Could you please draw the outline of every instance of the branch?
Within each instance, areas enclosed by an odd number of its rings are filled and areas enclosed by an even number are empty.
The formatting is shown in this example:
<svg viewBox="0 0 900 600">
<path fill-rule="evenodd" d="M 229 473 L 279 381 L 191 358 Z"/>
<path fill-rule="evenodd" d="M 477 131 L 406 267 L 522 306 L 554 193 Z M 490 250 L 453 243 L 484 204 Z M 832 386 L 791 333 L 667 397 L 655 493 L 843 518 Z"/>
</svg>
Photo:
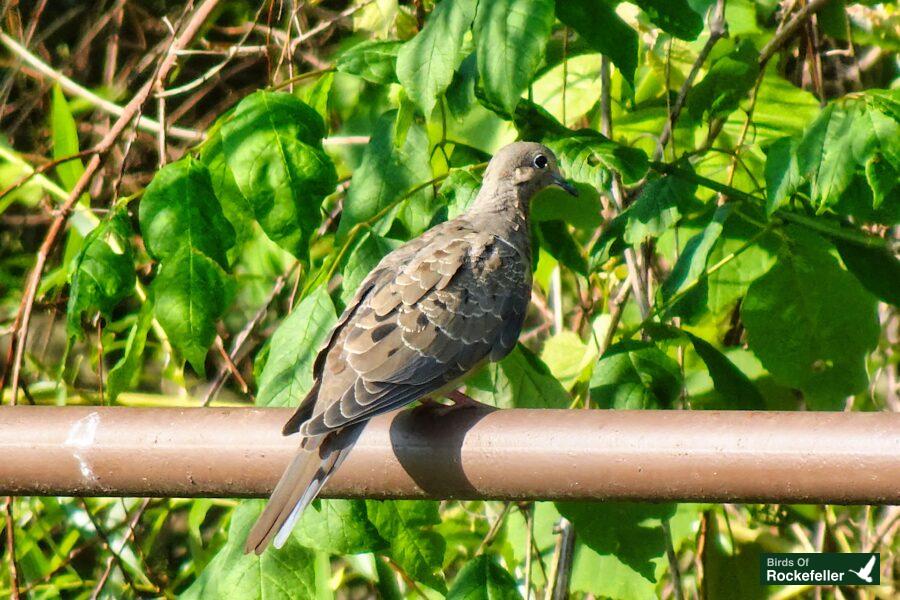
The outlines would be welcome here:
<svg viewBox="0 0 900 600">
<path fill-rule="evenodd" d="M 85 99 L 105 112 L 121 118 L 126 112 L 131 104 L 123 108 L 116 104 L 99 96 L 52 68 L 3 31 L 0 31 L 0 42 L 12 53 L 43 75 L 58 83 L 64 90 L 73 95 Z M 190 129 L 172 126 L 167 128 L 167 133 L 176 138 L 189 141 L 198 141 L 202 139 L 202 134 Z M 157 134 L 161 129 L 160 123 L 146 116 L 141 116 L 138 120 L 138 127 L 143 130 Z M 128 118 L 129 122 L 133 115 Z"/>
<path fill-rule="evenodd" d="M 424 409 L 378 415 L 366 426 L 356 446 L 326 486 L 326 497 L 497 499 L 502 500 L 614 500 L 871 504 L 900 504 L 900 414 L 884 412 L 700 411 L 521 409 L 499 410 L 471 409 L 438 416 Z M 138 496 L 143 497 L 258 497 L 267 496 L 297 449 L 296 436 L 281 436 L 279 430 L 293 409 L 213 408 L 173 409 L 156 408 L 21 406 L 0 408 L 0 445 L 5 451 L 0 465 L 0 495 Z M 74 425 L 91 423 L 92 439 L 76 446 L 66 442 Z"/>
<path fill-rule="evenodd" d="M 714 46 L 726 34 L 725 11 L 725 0 L 717 0 L 716 6 L 713 11 L 710 24 L 710 36 L 694 62 L 687 77 L 681 87 L 671 111 L 658 140 L 652 160 L 658 160 L 662 158 L 665 146 L 668 142 L 683 108 L 688 94 L 693 85 L 701 67 L 705 62 Z"/>
</svg>

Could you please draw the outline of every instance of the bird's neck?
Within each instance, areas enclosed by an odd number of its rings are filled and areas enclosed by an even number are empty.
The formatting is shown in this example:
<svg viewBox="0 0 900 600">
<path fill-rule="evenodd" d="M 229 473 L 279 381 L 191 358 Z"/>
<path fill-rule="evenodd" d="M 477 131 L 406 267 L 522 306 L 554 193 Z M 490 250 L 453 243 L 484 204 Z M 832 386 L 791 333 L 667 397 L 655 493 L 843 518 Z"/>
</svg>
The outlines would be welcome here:
<svg viewBox="0 0 900 600">
<path fill-rule="evenodd" d="M 487 182 L 482 187 L 472 204 L 469 211 L 473 213 L 492 213 L 497 214 L 510 221 L 528 225 L 530 202 L 532 194 L 522 186 L 507 182 L 491 185 Z"/>
</svg>

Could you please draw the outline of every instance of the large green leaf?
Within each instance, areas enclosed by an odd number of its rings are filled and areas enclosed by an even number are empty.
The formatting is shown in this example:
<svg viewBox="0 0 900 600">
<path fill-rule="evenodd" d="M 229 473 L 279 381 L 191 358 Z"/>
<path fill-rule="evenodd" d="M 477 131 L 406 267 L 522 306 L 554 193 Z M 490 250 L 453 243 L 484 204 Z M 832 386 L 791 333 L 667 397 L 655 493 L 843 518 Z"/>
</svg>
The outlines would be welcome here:
<svg viewBox="0 0 900 600">
<path fill-rule="evenodd" d="M 205 357 L 216 335 L 215 324 L 224 313 L 233 295 L 233 282 L 218 263 L 194 248 L 185 245 L 181 250 L 165 259 L 153 283 L 156 316 L 172 343 L 201 375 L 205 375 Z"/>
<path fill-rule="evenodd" d="M 691 91 L 688 97 L 688 111 L 694 119 L 721 117 L 735 110 L 752 88 L 759 74 L 758 52 L 750 40 L 743 40 L 732 52 L 716 61 L 704 78 Z"/>
<path fill-rule="evenodd" d="M 626 184 L 634 183 L 642 178 L 647 172 L 649 164 L 645 153 L 638 149 L 619 144 L 592 130 L 582 129 L 568 136 L 552 138 L 544 141 L 554 152 L 559 160 L 561 168 L 568 178 L 590 185 L 600 190 L 609 188 L 610 183 L 610 171 L 618 173 Z"/>
<path fill-rule="evenodd" d="M 69 267 L 70 290 L 67 311 L 67 331 L 69 336 L 81 336 L 81 319 L 85 312 L 90 316 L 97 311 L 108 318 L 115 306 L 134 291 L 135 280 L 134 261 L 129 239 L 131 234 L 129 223 L 124 214 L 116 213 L 89 234 Z"/>
<path fill-rule="evenodd" d="M 59 85 L 54 85 L 51 108 L 51 128 L 53 147 L 53 159 L 57 160 L 77 154 L 80 150 L 78 140 L 77 127 L 68 104 Z M 85 170 L 81 158 L 76 158 L 57 165 L 55 169 L 65 189 L 72 190 Z M 85 195 L 79 200 L 84 202 L 89 198 Z"/>
<path fill-rule="evenodd" d="M 588 266 L 587 261 L 580 246 L 574 239 L 568 229 L 567 224 L 559 219 L 537 223 L 535 230 L 540 241 L 540 246 L 563 265 L 582 276 L 587 277 L 588 273 Z"/>
<path fill-rule="evenodd" d="M 475 199 L 481 187 L 481 178 L 474 174 L 470 169 L 452 169 L 439 188 L 439 195 L 440 203 L 448 207 L 448 219 L 452 219 L 466 211 Z"/>
<path fill-rule="evenodd" d="M 395 40 L 387 41 L 368 40 L 355 45 L 341 53 L 335 60 L 335 67 L 338 71 L 357 76 L 376 84 L 384 84 L 397 83 L 396 68 L 397 57 L 403 43 Z"/>
<path fill-rule="evenodd" d="M 317 581 L 315 565 L 316 554 L 300 545 L 292 536 L 282 549 L 270 548 L 260 556 L 253 554 L 244 554 L 243 547 L 251 527 L 261 513 L 264 503 L 260 501 L 244 501 L 233 511 L 227 542 L 187 591 L 180 596 L 186 600 L 214 598 L 225 600 L 310 600 L 318 598 L 316 591 L 318 586 L 328 585 L 327 581 Z"/>
<path fill-rule="evenodd" d="M 749 347 L 776 379 L 806 392 L 810 407 L 840 409 L 846 397 L 865 389 L 868 381 L 865 364 L 868 353 L 878 344 L 879 326 L 875 299 L 863 289 L 851 274 L 843 270 L 829 251 L 829 244 L 816 235 L 797 229 L 784 245 L 773 268 L 750 287 L 742 305 L 741 316 L 746 327 Z"/>
<path fill-rule="evenodd" d="M 343 267 L 342 274 L 342 282 L 341 299 L 346 305 L 355 294 L 359 286 L 368 274 L 372 271 L 382 258 L 398 246 L 399 242 L 384 238 L 368 231 L 360 240 L 349 255 Z"/>
<path fill-rule="evenodd" d="M 369 519 L 376 527 L 380 536 L 389 543 L 388 555 L 412 577 L 441 592 L 446 592 L 446 587 L 441 571 L 446 544 L 443 538 L 430 527 L 440 523 L 437 502 L 416 500 L 378 501 L 367 500 L 366 505 Z"/>
<path fill-rule="evenodd" d="M 106 382 L 106 392 L 109 403 L 113 404 L 120 393 L 130 387 L 140 371 L 141 361 L 146 343 L 147 336 L 152 324 L 154 309 L 153 300 L 149 300 L 142 305 L 137 317 L 137 321 L 130 330 L 125 343 L 123 355 L 110 370 Z"/>
<path fill-rule="evenodd" d="M 635 2 L 647 15 L 651 21 L 665 31 L 681 39 L 688 40 L 696 39 L 703 29 L 703 20 L 699 14 L 693 11 L 688 0 L 636 0 Z"/>
<path fill-rule="evenodd" d="M 842 260 L 848 269 L 866 289 L 881 299 L 895 306 L 900 307 L 900 262 L 895 255 L 884 249 L 870 248 L 836 238 L 832 241 L 836 246 Z"/>
<path fill-rule="evenodd" d="M 234 244 L 235 236 L 234 230 L 226 218 L 214 193 L 209 173 L 205 165 L 190 156 L 164 167 L 155 176 L 142 197 L 139 212 L 140 226 L 146 248 L 152 257 L 165 262 L 185 248 L 189 248 L 210 258 L 224 268 L 228 266 L 226 251 Z"/>
<path fill-rule="evenodd" d="M 332 554 L 354 554 L 379 550 L 386 547 L 386 542 L 382 539 L 374 525 L 369 521 L 366 504 L 364 500 L 337 500 L 315 500 L 303 513 L 292 534 L 304 547 L 320 550 Z"/>
<path fill-rule="evenodd" d="M 225 159 L 237 186 L 252 207 L 255 217 L 268 237 L 298 257 L 307 256 L 310 237 L 321 221 L 320 207 L 323 199 L 334 191 L 336 180 L 335 168 L 322 146 L 325 129 L 322 119 L 316 111 L 294 96 L 285 93 L 258 91 L 241 101 L 221 129 Z"/>
<path fill-rule="evenodd" d="M 522 94 L 528 86 L 542 61 L 546 44 L 554 21 L 554 0 L 496 0 L 491 2 L 479 2 L 474 23 L 478 71 L 485 94 L 489 101 L 497 104 L 508 114 L 513 114 Z"/>
<path fill-rule="evenodd" d="M 314 290 L 296 306 L 289 316 L 284 320 L 272 336 L 269 354 L 261 375 L 256 402 L 258 406 L 296 406 L 311 388 L 313 382 L 312 365 L 319 350 L 337 319 L 334 306 L 325 286 L 320 286 Z"/>
<path fill-rule="evenodd" d="M 708 342 L 697 336 L 690 333 L 686 333 L 693 345 L 695 350 L 707 367 L 715 389 L 729 405 L 735 408 L 744 409 L 760 410 L 765 408 L 765 401 L 759 391 L 749 378 L 732 362 L 721 352 Z"/>
<path fill-rule="evenodd" d="M 648 181 L 641 194 L 632 206 L 623 213 L 627 220 L 623 237 L 629 244 L 639 244 L 649 237 L 659 237 L 677 221 L 681 214 L 681 208 L 692 199 L 696 190 L 697 185 L 675 176 L 666 176 Z"/>
<path fill-rule="evenodd" d="M 722 232 L 726 220 L 731 213 L 733 206 L 725 205 L 716 210 L 711 221 L 702 231 L 691 238 L 685 245 L 671 273 L 662 286 L 661 291 L 663 298 L 668 302 L 677 294 L 681 293 L 696 283 L 705 272 L 709 254 Z"/>
<path fill-rule="evenodd" d="M 477 4 L 477 0 L 443 0 L 434 8 L 421 32 L 402 46 L 397 57 L 397 77 L 408 95 L 422 110 L 426 117 L 430 115 L 439 96 L 443 94 L 452 81 L 454 72 L 464 57 L 461 54 L 465 32 L 470 28 L 474 18 Z"/>
<path fill-rule="evenodd" d="M 656 597 L 656 585 L 665 567 L 665 539 L 661 523 L 675 514 L 676 506 L 671 504 L 643 504 L 614 502 L 594 503 L 557 502 L 556 506 L 560 513 L 575 525 L 577 545 L 572 587 L 601 596 L 625 600 Z"/>
<path fill-rule="evenodd" d="M 470 561 L 460 570 L 447 595 L 447 600 L 514 600 L 521 599 L 515 579 L 493 559 L 486 555 L 480 555 Z"/>
<path fill-rule="evenodd" d="M 629 85 L 633 87 L 638 55 L 638 34 L 615 13 L 615 4 L 606 0 L 563 0 L 556 2 L 556 14 L 560 21 L 573 28 L 592 47 L 609 58 L 622 74 Z"/>
<path fill-rule="evenodd" d="M 427 182 L 432 178 L 429 160 L 427 135 L 423 127 L 417 122 L 411 123 L 401 144 L 397 141 L 395 127 L 397 112 L 391 111 L 382 116 L 377 122 L 369 143 L 366 147 L 360 164 L 353 173 L 338 229 L 337 239 L 344 240 L 352 228 L 359 223 L 375 224 L 374 230 L 382 235 L 386 233 L 402 203 L 407 203 L 416 210 L 432 206 L 433 192 L 428 185 L 415 193 L 409 194 L 416 186 Z"/>
<path fill-rule="evenodd" d="M 591 398 L 594 404 L 602 408 L 629 409 L 668 408 L 680 395 L 682 388 L 682 377 L 678 363 L 673 360 L 651 343 L 626 340 L 609 347 L 601 357 L 594 369 L 590 384 Z"/>
<path fill-rule="evenodd" d="M 798 143 L 797 138 L 785 137 L 777 140 L 769 146 L 766 158 L 765 171 L 767 205 L 766 203 L 767 214 L 771 216 L 774 212 L 786 204 L 788 200 L 802 182 L 797 155 Z"/>
<path fill-rule="evenodd" d="M 572 400 L 563 387 L 542 361 L 524 346 L 518 345 L 511 353 L 500 362 L 488 365 L 477 374 L 467 380 L 467 393 L 477 400 L 502 408 L 566 408 Z"/>
</svg>

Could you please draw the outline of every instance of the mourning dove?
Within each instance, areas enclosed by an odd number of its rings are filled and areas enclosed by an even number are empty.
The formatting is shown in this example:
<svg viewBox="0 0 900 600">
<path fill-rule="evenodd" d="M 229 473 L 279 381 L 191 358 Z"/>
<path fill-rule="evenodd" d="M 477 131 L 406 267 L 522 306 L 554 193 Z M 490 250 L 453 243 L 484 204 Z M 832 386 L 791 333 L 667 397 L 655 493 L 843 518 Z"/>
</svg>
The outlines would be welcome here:
<svg viewBox="0 0 900 600">
<path fill-rule="evenodd" d="M 282 547 L 298 518 L 346 456 L 370 418 L 427 397 L 445 394 L 456 401 L 466 397 L 454 389 L 457 382 L 486 361 L 500 361 L 515 347 L 531 295 L 532 269 L 529 205 L 531 198 L 546 186 L 557 185 L 575 195 L 576 191 L 559 173 L 556 156 L 538 143 L 516 142 L 501 149 L 488 164 L 480 192 L 465 214 L 436 226 L 385 256 L 362 283 L 314 360 L 314 386 L 283 428 L 284 435 L 299 433 L 302 438 L 299 451 L 281 477 L 265 509 L 247 538 L 245 551 L 260 554 L 274 537 L 274 546 Z"/>
</svg>

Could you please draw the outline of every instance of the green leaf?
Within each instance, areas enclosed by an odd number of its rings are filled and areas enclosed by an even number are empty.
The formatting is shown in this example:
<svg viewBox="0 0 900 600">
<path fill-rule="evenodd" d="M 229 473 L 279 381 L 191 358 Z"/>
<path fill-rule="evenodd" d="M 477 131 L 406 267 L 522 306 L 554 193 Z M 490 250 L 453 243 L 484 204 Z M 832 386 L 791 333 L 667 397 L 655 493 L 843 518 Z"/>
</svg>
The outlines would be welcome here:
<svg viewBox="0 0 900 600">
<path fill-rule="evenodd" d="M 876 302 L 849 273 L 841 269 L 837 261 L 829 252 L 829 245 L 820 237 L 799 229 L 791 229 L 791 237 L 783 247 L 773 268 L 750 286 L 741 308 L 742 320 L 746 328 L 749 347 L 776 379 L 804 391 L 811 407 L 819 409 L 836 409 L 842 407 L 844 398 L 865 389 L 868 382 L 865 365 L 867 355 L 878 344 L 879 330 Z"/>
<path fill-rule="evenodd" d="M 716 209 L 711 221 L 702 231 L 691 238 L 685 245 L 671 273 L 664 283 L 661 289 L 662 296 L 667 303 L 675 296 L 696 283 L 705 272 L 709 254 L 722 232 L 726 221 L 732 210 L 732 206 L 726 205 Z"/>
<path fill-rule="evenodd" d="M 53 159 L 58 160 L 76 154 L 80 151 L 76 124 L 61 88 L 56 84 L 53 88 L 53 93 L 51 107 L 51 124 Z M 72 190 L 84 172 L 84 167 L 81 159 L 78 158 L 61 163 L 54 168 L 65 190 Z M 88 197 L 85 193 L 79 201 L 86 202 Z"/>
<path fill-rule="evenodd" d="M 564 61 L 542 72 L 529 89 L 531 100 L 553 115 L 562 123 L 573 125 L 583 121 L 585 116 L 596 106 L 601 97 L 600 78 L 602 56 L 596 52 L 569 57 Z"/>
<path fill-rule="evenodd" d="M 110 219 L 97 227 L 88 235 L 69 267 L 70 292 L 67 309 L 67 332 L 69 337 L 81 337 L 81 319 L 85 312 L 90 316 L 97 312 L 108 318 L 116 306 L 134 291 L 135 280 L 134 261 L 129 239 L 131 234 L 129 222 L 123 213 L 115 213 Z"/>
<path fill-rule="evenodd" d="M 735 110 L 753 87 L 759 74 L 758 52 L 750 40 L 743 40 L 731 53 L 720 58 L 714 63 L 705 77 L 691 91 L 688 97 L 688 111 L 695 120 L 707 118 L 723 117 Z"/>
<path fill-rule="evenodd" d="M 139 212 L 140 227 L 145 245 L 151 256 L 164 262 L 187 248 L 211 258 L 223 268 L 228 266 L 226 251 L 234 244 L 235 236 L 234 230 L 224 215 L 220 205 L 214 194 L 209 172 L 204 164 L 190 156 L 161 168 L 148 186 L 141 200 Z"/>
<path fill-rule="evenodd" d="M 604 352 L 594 369 L 590 383 L 590 392 L 593 403 L 602 408 L 628 409 L 669 408 L 682 392 L 682 376 L 677 363 L 651 343 L 627 340 L 613 345 Z"/>
<path fill-rule="evenodd" d="M 683 40 L 695 40 L 703 29 L 703 20 L 700 15 L 693 11 L 688 0 L 636 0 L 635 2 L 646 14 L 651 21 L 665 31 Z"/>
<path fill-rule="evenodd" d="M 335 67 L 338 71 L 357 76 L 376 84 L 384 84 L 397 83 L 396 68 L 397 57 L 403 43 L 395 40 L 387 41 L 368 40 L 360 43 L 342 52 L 335 60 Z"/>
<path fill-rule="evenodd" d="M 471 170 L 465 168 L 461 169 L 451 169 L 448 175 L 444 180 L 439 189 L 439 202 L 448 207 L 448 219 L 453 219 L 466 211 L 475 199 L 481 187 L 481 178 L 474 174 Z"/>
<path fill-rule="evenodd" d="M 446 544 L 443 538 L 430 528 L 439 523 L 438 502 L 415 500 L 380 501 L 367 500 L 366 505 L 369 519 L 375 526 L 380 536 L 389 543 L 388 555 L 411 577 L 442 593 L 447 592 L 441 571 Z"/>
<path fill-rule="evenodd" d="M 900 185 L 900 172 L 887 160 L 881 154 L 875 154 L 870 157 L 865 166 L 865 170 L 866 178 L 873 192 L 873 200 L 872 205 L 874 209 L 878 209 L 884 202 Z"/>
<path fill-rule="evenodd" d="M 740 218 L 731 218 L 724 223 L 722 233 L 710 252 L 706 264 L 718 264 L 728 258 L 721 268 L 708 276 L 706 280 L 708 309 L 714 315 L 720 315 L 724 312 L 733 310 L 739 298 L 745 295 L 750 284 L 769 270 L 774 262 L 779 238 L 773 233 L 764 235 L 751 245 L 746 246 L 750 239 L 760 233 L 758 227 Z M 762 219 L 761 210 L 756 217 Z M 741 206 L 742 210 L 747 210 L 747 206 Z"/>
<path fill-rule="evenodd" d="M 585 277 L 588 275 L 588 264 L 580 246 L 573 238 L 565 222 L 559 220 L 539 222 L 536 229 L 542 247 L 562 264 L 576 273 Z"/>
<path fill-rule="evenodd" d="M 287 93 L 259 91 L 240 101 L 229 119 L 222 126 L 221 132 L 226 163 L 231 171 L 238 188 L 252 207 L 256 219 L 269 238 L 296 256 L 303 258 L 308 254 L 309 239 L 321 221 L 321 204 L 323 199 L 334 191 L 337 178 L 334 166 L 322 147 L 322 139 L 326 133 L 322 119 L 313 109 L 297 98 Z"/>
<path fill-rule="evenodd" d="M 329 71 L 318 78 L 315 83 L 302 90 L 299 95 L 301 99 L 318 113 L 327 128 L 329 116 L 328 111 L 328 103 L 334 79 L 334 71 Z"/>
<path fill-rule="evenodd" d="M 475 16 L 477 0 L 444 0 L 437 4 L 432 12 L 428 17 L 424 27 L 413 39 L 403 44 L 397 56 L 397 77 L 408 95 L 422 110 L 426 117 L 430 116 L 438 97 L 445 91 L 452 81 L 454 72 L 462 60 L 461 53 L 465 34 L 470 27 Z"/>
<path fill-rule="evenodd" d="M 840 104 L 834 103 L 828 105 L 806 132 L 798 147 L 798 163 L 800 172 L 810 183 L 810 194 L 814 205 L 821 209 L 835 204 L 852 179 L 857 167 L 863 166 L 873 152 L 881 146 L 882 139 L 889 147 L 890 141 L 900 135 L 900 126 L 877 111 L 867 109 L 862 102 Z"/>
<path fill-rule="evenodd" d="M 665 539 L 661 523 L 675 515 L 676 504 L 647 504 L 612 502 L 595 503 L 557 502 L 556 507 L 562 515 L 574 524 L 577 545 L 572 584 L 573 588 L 610 598 L 624 599 L 656 597 L 656 585 L 665 569 Z"/>
<path fill-rule="evenodd" d="M 398 246 L 399 242 L 385 238 L 368 231 L 362 238 L 349 255 L 343 267 L 341 288 L 341 300 L 346 304 L 353 298 L 359 286 L 368 274 L 372 271 L 382 258 Z"/>
<path fill-rule="evenodd" d="M 895 255 L 884 249 L 866 247 L 837 238 L 833 238 L 833 242 L 847 268 L 869 292 L 892 305 L 900 307 L 900 262 Z"/>
<path fill-rule="evenodd" d="M 593 186 L 599 190 L 608 188 L 610 184 L 610 170 L 618 173 L 625 184 L 632 184 L 644 177 L 648 170 L 649 164 L 646 154 L 641 150 L 619 144 L 592 130 L 582 129 L 568 136 L 551 138 L 545 142 L 558 158 L 562 170 L 570 179 Z"/>
<path fill-rule="evenodd" d="M 578 229 L 592 231 L 603 224 L 602 206 L 598 192 L 591 185 L 575 184 L 580 194 L 576 197 L 554 185 L 541 191 L 532 199 L 530 207 L 530 215 L 532 223 L 540 223 L 550 221 L 562 221 Z"/>
<path fill-rule="evenodd" d="M 568 330 L 563 330 L 546 340 L 541 351 L 541 360 L 547 365 L 551 372 L 560 382 L 566 390 L 570 390 L 580 381 L 586 380 L 590 373 L 590 368 L 597 358 L 596 344 L 586 345 L 575 332 Z"/>
<path fill-rule="evenodd" d="M 190 363 L 201 376 L 205 376 L 205 357 L 216 335 L 215 324 L 227 309 L 233 295 L 233 283 L 228 275 L 217 262 L 190 246 L 185 246 L 176 253 L 166 257 L 153 283 L 156 317 L 169 337 L 172 344 Z"/>
<path fill-rule="evenodd" d="M 304 512 L 293 532 L 293 537 L 305 547 L 319 550 L 333 554 L 355 554 L 383 549 L 386 545 L 373 524 L 369 521 L 365 500 L 324 500 L 320 499 L 313 502 Z"/>
<path fill-rule="evenodd" d="M 142 306 L 137 316 L 137 320 L 130 330 L 126 340 L 123 355 L 110 370 L 106 382 L 106 391 L 109 403 L 114 404 L 119 394 L 123 391 L 131 387 L 141 367 L 141 360 L 144 350 L 148 333 L 152 323 L 154 311 L 154 303 L 148 299 Z"/>
<path fill-rule="evenodd" d="M 771 216 L 775 211 L 784 206 L 803 181 L 799 168 L 797 153 L 799 141 L 795 138 L 785 137 L 777 140 L 768 149 L 765 166 L 766 194 L 767 198 L 766 209 L 767 215 Z"/>
<path fill-rule="evenodd" d="M 695 350 L 707 367 L 715 389 L 733 408 L 756 410 L 761 410 L 765 408 L 765 401 L 759 391 L 749 378 L 721 352 L 708 342 L 688 332 L 684 332 L 692 343 Z"/>
<path fill-rule="evenodd" d="M 516 580 L 492 558 L 486 555 L 480 555 L 471 560 L 460 570 L 447 595 L 447 600 L 512 600 L 521 599 L 517 586 Z"/>
<path fill-rule="evenodd" d="M 565 0 L 556 2 L 556 14 L 559 20 L 572 28 L 592 47 L 609 58 L 622 74 L 629 86 L 634 87 L 634 77 L 638 56 L 638 33 L 616 14 L 614 4 L 603 0 Z"/>
<path fill-rule="evenodd" d="M 419 123 L 413 121 L 407 132 L 405 141 L 399 148 L 395 142 L 395 127 L 396 111 L 391 111 L 382 116 L 377 122 L 369 143 L 366 147 L 360 165 L 354 170 L 337 233 L 337 239 L 342 242 L 357 223 L 368 223 L 378 217 L 375 231 L 380 234 L 386 234 L 402 202 L 424 210 L 432 204 L 433 192 L 430 185 L 407 197 L 412 188 L 427 182 L 432 178 L 429 160 L 427 133 Z"/>
<path fill-rule="evenodd" d="M 570 396 L 544 363 L 528 349 L 519 343 L 508 356 L 498 363 L 491 363 L 466 381 L 468 394 L 476 400 L 502 408 L 567 408 L 571 402 Z"/>
<path fill-rule="evenodd" d="M 251 239 L 257 234 L 253 225 L 254 218 L 253 207 L 237 186 L 233 175 L 225 160 L 224 148 L 221 133 L 221 125 L 231 115 L 228 113 L 218 119 L 209 132 L 209 136 L 202 146 L 200 154 L 200 161 L 207 166 L 214 193 L 219 202 L 222 212 L 235 231 L 235 244 L 229 252 L 227 257 L 233 261 L 236 257 L 235 254 Z"/>
<path fill-rule="evenodd" d="M 554 4 L 552 0 L 498 0 L 490 2 L 480 2 L 475 16 L 474 31 L 476 42 L 477 64 L 481 82 L 488 100 L 498 105 L 508 114 L 513 114 L 521 96 L 530 83 L 544 56 L 544 52 L 554 20 Z"/>
<path fill-rule="evenodd" d="M 477 66 L 477 59 L 475 53 L 471 53 L 461 62 L 452 80 L 445 93 L 448 110 L 456 120 L 462 120 L 470 111 L 476 100 L 475 91 L 475 83 L 478 77 Z"/>
<path fill-rule="evenodd" d="M 635 203 L 624 212 L 627 222 L 623 238 L 630 244 L 639 244 L 649 237 L 657 238 L 673 225 L 680 217 L 682 207 L 693 198 L 697 185 L 676 176 L 665 176 L 648 181 Z"/>
<path fill-rule="evenodd" d="M 242 600 L 303 600 L 316 598 L 315 553 L 302 546 L 291 536 L 282 549 L 270 548 L 260 556 L 243 553 L 243 546 L 251 527 L 261 513 L 264 503 L 256 500 L 243 502 L 234 510 L 227 542 L 197 579 L 181 597 L 187 600 L 210 598 Z"/>
<path fill-rule="evenodd" d="M 281 324 L 272 336 L 268 358 L 261 374 L 256 402 L 257 406 L 297 406 L 312 386 L 312 365 L 319 350 L 337 319 L 334 306 L 325 286 L 319 286 L 301 301 Z"/>
</svg>

